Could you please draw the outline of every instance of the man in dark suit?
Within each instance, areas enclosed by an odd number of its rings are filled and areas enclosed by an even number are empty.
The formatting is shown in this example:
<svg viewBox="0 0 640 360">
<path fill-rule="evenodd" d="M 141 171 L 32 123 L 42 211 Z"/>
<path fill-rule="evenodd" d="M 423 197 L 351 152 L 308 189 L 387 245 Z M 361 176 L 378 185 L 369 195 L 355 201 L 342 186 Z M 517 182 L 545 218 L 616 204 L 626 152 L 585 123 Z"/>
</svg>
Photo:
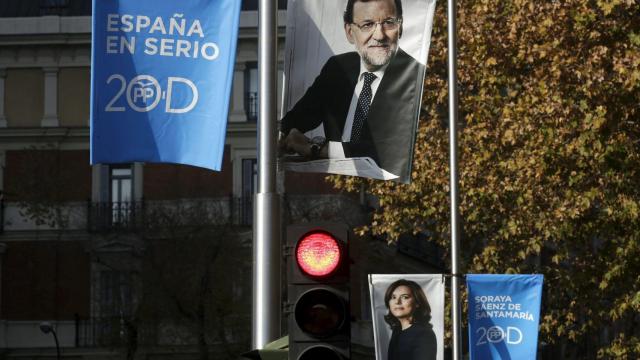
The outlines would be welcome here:
<svg viewBox="0 0 640 360">
<path fill-rule="evenodd" d="M 282 120 L 281 129 L 286 136 L 282 142 L 285 148 L 311 158 L 333 158 L 370 157 L 381 168 L 397 176 L 396 181 L 409 182 L 412 156 L 424 71 L 424 67 L 398 47 L 397 43 L 402 34 L 402 6 L 400 0 L 349 0 L 344 16 L 344 27 L 347 40 L 355 45 L 356 51 L 331 57 L 322 68 L 321 72 L 303 96 Z M 323 125 L 326 139 L 309 139 L 303 134 L 319 126 Z"/>
</svg>

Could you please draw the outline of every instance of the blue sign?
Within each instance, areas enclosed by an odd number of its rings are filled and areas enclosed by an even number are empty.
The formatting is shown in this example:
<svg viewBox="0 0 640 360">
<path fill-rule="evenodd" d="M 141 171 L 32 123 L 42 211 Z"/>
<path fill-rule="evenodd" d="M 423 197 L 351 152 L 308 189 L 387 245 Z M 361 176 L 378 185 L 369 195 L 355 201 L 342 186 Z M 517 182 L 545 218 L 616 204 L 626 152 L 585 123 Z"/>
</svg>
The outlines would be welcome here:
<svg viewBox="0 0 640 360">
<path fill-rule="evenodd" d="M 471 360 L 510 359 L 516 360 L 536 359 L 539 319 L 543 279 L 543 275 L 509 275 L 467 274 L 467 280 L 469 312 L 469 347 Z"/>
<path fill-rule="evenodd" d="M 220 170 L 224 148 L 227 119 L 235 58 L 241 0 L 93 0 L 91 98 L 91 163 L 125 163 L 137 161 L 179 163 Z"/>
</svg>

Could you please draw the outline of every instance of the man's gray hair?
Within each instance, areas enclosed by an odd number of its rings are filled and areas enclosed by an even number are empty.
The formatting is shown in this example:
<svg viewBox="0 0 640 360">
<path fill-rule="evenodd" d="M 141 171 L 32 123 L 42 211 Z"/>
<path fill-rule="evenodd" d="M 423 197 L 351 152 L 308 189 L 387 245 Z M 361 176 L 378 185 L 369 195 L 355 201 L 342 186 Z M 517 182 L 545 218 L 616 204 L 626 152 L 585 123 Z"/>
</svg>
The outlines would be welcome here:
<svg viewBox="0 0 640 360">
<path fill-rule="evenodd" d="M 343 19 L 345 24 L 349 24 L 353 23 L 353 13 L 354 3 L 358 1 L 366 2 L 369 1 L 378 1 L 376 0 L 348 0 L 346 8 L 343 15 Z M 398 19 L 402 19 L 402 5 L 401 0 L 394 0 L 396 11 L 396 16 Z"/>
</svg>

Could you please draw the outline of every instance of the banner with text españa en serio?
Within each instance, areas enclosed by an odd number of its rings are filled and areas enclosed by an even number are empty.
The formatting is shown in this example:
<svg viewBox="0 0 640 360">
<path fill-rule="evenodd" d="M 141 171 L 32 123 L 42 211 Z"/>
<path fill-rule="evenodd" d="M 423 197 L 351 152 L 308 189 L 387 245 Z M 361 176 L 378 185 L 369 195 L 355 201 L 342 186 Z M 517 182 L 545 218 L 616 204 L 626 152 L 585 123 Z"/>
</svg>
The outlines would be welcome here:
<svg viewBox="0 0 640 360">
<path fill-rule="evenodd" d="M 469 310 L 469 347 L 471 360 L 504 359 L 536 359 L 539 319 L 543 279 L 543 275 L 503 275 L 481 274 L 467 274 L 467 278 Z"/>
<path fill-rule="evenodd" d="M 235 58 L 240 8 L 240 0 L 184 0 L 180 1 L 156 0 L 93 0 L 91 92 L 91 163 L 124 163 L 137 161 L 187 164 L 220 171 L 224 148 L 227 119 Z"/>
</svg>

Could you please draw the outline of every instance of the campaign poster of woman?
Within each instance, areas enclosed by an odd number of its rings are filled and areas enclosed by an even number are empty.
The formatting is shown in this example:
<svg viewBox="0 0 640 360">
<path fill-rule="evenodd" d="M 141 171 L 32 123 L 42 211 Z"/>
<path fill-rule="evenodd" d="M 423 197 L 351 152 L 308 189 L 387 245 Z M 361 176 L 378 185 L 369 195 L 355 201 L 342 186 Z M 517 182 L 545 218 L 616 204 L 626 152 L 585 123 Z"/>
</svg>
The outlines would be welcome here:
<svg viewBox="0 0 640 360">
<path fill-rule="evenodd" d="M 376 358 L 378 360 L 442 360 L 444 353 L 443 335 L 444 331 L 444 277 L 440 274 L 370 274 L 369 279 Z"/>
<path fill-rule="evenodd" d="M 286 170 L 341 174 L 408 183 L 410 178 L 414 144 L 419 114 L 435 4 L 435 0 L 288 0 L 284 73 L 286 77 L 280 127 L 280 144 Z"/>
</svg>

